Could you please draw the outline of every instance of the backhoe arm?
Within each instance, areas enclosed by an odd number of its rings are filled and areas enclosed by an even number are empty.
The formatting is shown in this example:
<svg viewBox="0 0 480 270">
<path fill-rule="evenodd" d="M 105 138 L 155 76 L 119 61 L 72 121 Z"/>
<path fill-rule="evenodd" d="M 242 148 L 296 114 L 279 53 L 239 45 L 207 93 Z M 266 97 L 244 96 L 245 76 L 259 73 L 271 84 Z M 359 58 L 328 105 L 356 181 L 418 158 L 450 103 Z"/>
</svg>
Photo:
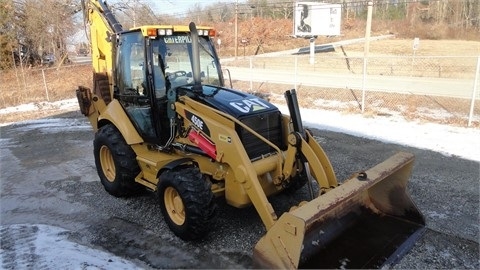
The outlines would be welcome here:
<svg viewBox="0 0 480 270">
<path fill-rule="evenodd" d="M 91 49 L 91 53 L 93 73 L 93 92 L 88 87 L 79 87 L 76 93 L 81 112 L 87 117 L 96 131 L 98 118 L 100 114 L 113 99 L 113 80 L 114 60 L 116 41 L 116 34 L 124 30 L 121 25 L 114 16 L 104 1 L 96 0 L 82 0 L 82 6 L 85 23 L 85 27 L 89 30 L 89 38 Z"/>
<path fill-rule="evenodd" d="M 82 6 L 84 9 L 84 15 L 85 23 L 87 24 L 90 31 L 90 40 L 92 51 L 92 64 L 96 73 L 107 73 L 111 83 L 111 75 L 113 64 L 114 43 L 112 42 L 115 38 L 115 34 L 123 31 L 123 27 L 117 20 L 112 13 L 105 2 L 100 0 L 82 0 Z"/>
</svg>

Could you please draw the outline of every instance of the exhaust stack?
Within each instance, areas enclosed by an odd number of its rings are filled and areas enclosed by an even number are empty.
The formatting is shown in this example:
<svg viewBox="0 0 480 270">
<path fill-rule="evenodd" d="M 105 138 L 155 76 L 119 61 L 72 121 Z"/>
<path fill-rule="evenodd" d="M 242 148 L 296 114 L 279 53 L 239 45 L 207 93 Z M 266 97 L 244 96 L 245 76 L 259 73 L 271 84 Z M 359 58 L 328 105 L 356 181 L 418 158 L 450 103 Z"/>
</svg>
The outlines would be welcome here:
<svg viewBox="0 0 480 270">
<path fill-rule="evenodd" d="M 199 39 L 198 32 L 196 26 L 194 22 L 189 23 L 189 28 L 192 41 L 192 68 L 194 83 L 192 90 L 195 92 L 202 92 L 201 74 L 200 65 L 199 43 Z"/>
</svg>

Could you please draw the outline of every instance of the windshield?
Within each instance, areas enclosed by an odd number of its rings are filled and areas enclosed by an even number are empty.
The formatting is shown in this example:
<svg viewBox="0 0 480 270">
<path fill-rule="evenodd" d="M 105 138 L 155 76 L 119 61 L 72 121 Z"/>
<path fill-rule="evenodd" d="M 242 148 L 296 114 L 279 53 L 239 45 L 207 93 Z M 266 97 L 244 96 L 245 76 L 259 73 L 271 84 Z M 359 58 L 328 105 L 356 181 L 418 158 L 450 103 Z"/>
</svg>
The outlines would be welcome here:
<svg viewBox="0 0 480 270">
<path fill-rule="evenodd" d="M 191 38 L 188 34 L 181 35 L 165 36 L 153 41 L 154 65 L 154 69 L 165 70 L 166 86 L 172 88 L 186 85 L 193 84 L 192 64 L 191 45 L 192 47 Z M 202 84 L 207 84 L 221 86 L 218 69 L 213 53 L 211 45 L 207 37 L 199 37 L 200 57 L 200 67 Z M 154 79 L 157 86 L 157 81 L 162 79 Z M 163 83 L 159 81 L 158 83 Z"/>
</svg>

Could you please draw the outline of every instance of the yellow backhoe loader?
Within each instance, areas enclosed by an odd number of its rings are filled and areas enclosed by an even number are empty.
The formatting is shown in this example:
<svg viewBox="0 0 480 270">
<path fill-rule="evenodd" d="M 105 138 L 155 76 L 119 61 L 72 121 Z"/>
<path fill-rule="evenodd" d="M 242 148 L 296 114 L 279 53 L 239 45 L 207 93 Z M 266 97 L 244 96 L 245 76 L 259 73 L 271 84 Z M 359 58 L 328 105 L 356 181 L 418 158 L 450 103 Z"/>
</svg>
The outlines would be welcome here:
<svg viewBox="0 0 480 270">
<path fill-rule="evenodd" d="M 295 90 L 284 92 L 290 115 L 284 115 L 273 105 L 260 97 L 225 87 L 222 71 L 212 40 L 215 35 L 214 28 L 200 26 L 148 25 L 125 30 L 114 16 L 105 2 L 97 0 L 83 0 L 82 4 L 90 35 L 93 72 L 93 89 L 81 86 L 76 91 L 81 112 L 88 118 L 95 132 L 94 145 L 94 157 L 99 177 L 106 191 L 114 196 L 127 196 L 146 188 L 157 193 L 165 221 L 174 234 L 185 240 L 196 239 L 204 236 L 211 230 L 216 214 L 215 198 L 223 196 L 228 204 L 238 208 L 253 205 L 266 228 L 266 233 L 255 246 L 253 253 L 254 266 L 264 268 L 374 268 L 393 263 L 407 251 L 424 230 L 425 224 L 423 217 L 406 192 L 406 186 L 412 169 L 414 157 L 408 153 L 399 153 L 371 169 L 358 173 L 339 185 L 328 157 L 309 131 L 303 127 Z M 286 191 L 294 191 L 312 182 L 318 186 L 318 194 L 283 213 L 277 213 L 268 199 L 272 195 Z"/>
</svg>

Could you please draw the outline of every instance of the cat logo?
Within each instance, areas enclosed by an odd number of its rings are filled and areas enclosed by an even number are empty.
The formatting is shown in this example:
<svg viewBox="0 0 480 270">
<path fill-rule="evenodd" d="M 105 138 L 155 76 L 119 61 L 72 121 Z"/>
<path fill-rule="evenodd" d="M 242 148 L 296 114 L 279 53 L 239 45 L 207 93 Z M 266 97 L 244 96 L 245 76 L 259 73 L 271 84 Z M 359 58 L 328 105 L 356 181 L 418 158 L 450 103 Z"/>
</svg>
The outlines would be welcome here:
<svg viewBox="0 0 480 270">
<path fill-rule="evenodd" d="M 251 98 L 253 99 L 248 99 L 237 102 L 230 102 L 230 105 L 238 110 L 243 113 L 253 112 L 270 108 L 270 107 L 259 98 Z"/>
</svg>

